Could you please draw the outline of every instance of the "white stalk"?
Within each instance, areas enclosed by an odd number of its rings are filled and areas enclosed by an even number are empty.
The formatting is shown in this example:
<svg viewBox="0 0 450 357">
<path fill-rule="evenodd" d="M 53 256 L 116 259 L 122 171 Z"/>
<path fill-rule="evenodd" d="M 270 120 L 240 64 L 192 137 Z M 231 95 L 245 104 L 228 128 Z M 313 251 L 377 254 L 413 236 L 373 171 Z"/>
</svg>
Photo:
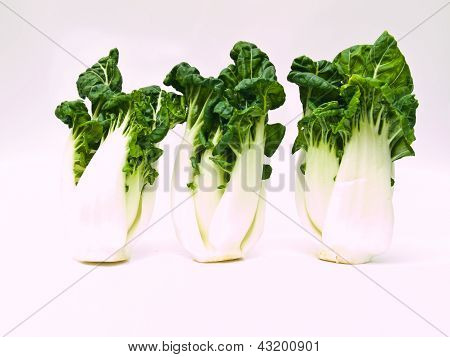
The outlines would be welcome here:
<svg viewBox="0 0 450 357">
<path fill-rule="evenodd" d="M 81 261 L 92 262 L 114 262 L 128 259 L 128 253 L 124 244 L 126 243 L 128 226 L 126 216 L 125 175 L 122 170 L 125 163 L 127 152 L 127 139 L 123 134 L 122 128 L 118 128 L 108 135 L 95 154 L 81 177 L 75 189 L 73 202 L 74 206 L 74 214 L 71 235 L 77 249 L 76 258 Z"/>
<path fill-rule="evenodd" d="M 389 246 L 391 241 L 393 228 L 393 214 L 391 180 L 391 159 L 386 126 L 380 134 L 378 128 L 366 121 L 361 121 L 359 129 L 355 130 L 346 146 L 337 176 L 335 186 L 332 193 L 324 225 L 323 240 L 331 249 L 323 249 L 319 254 L 319 258 L 335 262 L 356 264 L 368 262 L 372 257 L 385 251 Z"/>
<path fill-rule="evenodd" d="M 193 147 L 192 142 L 192 137 L 187 129 L 184 138 L 178 148 L 175 163 L 170 195 L 172 213 L 171 213 L 177 237 L 184 248 L 198 261 L 207 261 L 209 254 L 203 241 L 198 227 L 192 190 L 187 187 L 186 184 L 192 181 L 192 167 L 190 159 Z"/>
<path fill-rule="evenodd" d="M 133 239 L 147 229 L 150 223 L 156 199 L 155 183 L 152 187 L 147 183 L 142 190 L 141 196 L 138 209 L 135 220 L 133 224 L 128 231 L 127 240 Z"/>
<path fill-rule="evenodd" d="M 334 185 L 339 166 L 339 162 L 334 149 L 331 149 L 329 145 L 321 141 L 318 145 L 311 145 L 306 153 L 305 162 L 306 162 L 305 183 L 305 201 L 308 214 L 314 226 L 320 231 L 322 231 L 326 213 L 328 208 L 329 202 Z"/>
<path fill-rule="evenodd" d="M 321 233 L 313 223 L 308 213 L 306 205 L 306 195 L 305 191 L 306 187 L 306 182 L 305 175 L 301 171 L 300 167 L 305 163 L 306 157 L 306 151 L 301 150 L 297 161 L 295 173 L 295 196 L 297 211 L 298 215 L 300 219 L 300 223 L 305 229 L 316 237 L 321 239 Z"/>
<path fill-rule="evenodd" d="M 137 219 L 137 215 L 141 202 L 142 185 L 141 182 L 142 178 L 141 177 L 141 170 L 139 167 L 133 174 L 129 175 L 126 179 L 126 183 L 128 190 L 126 193 L 126 198 L 127 220 L 127 226 L 129 230 L 133 225 Z"/>
<path fill-rule="evenodd" d="M 246 235 L 241 243 L 240 247 L 243 257 L 247 254 L 249 250 L 251 250 L 262 234 L 264 229 L 265 215 L 265 209 L 266 205 L 265 198 L 265 185 L 264 180 L 261 185 L 261 189 L 259 193 L 259 199 L 256 213 L 252 223 Z"/>
<path fill-rule="evenodd" d="M 142 185 L 141 179 L 136 182 L 136 185 L 139 189 L 139 198 L 138 202 L 134 201 L 136 206 L 130 207 L 133 201 L 129 199 L 130 190 L 127 194 L 127 221 L 129 225 L 132 215 L 132 211 L 135 210 L 135 215 L 134 220 L 131 225 L 128 226 L 128 240 L 134 238 L 148 228 L 152 215 L 156 199 L 156 190 L 158 179 L 157 177 L 153 185 L 148 184 Z M 152 164 L 152 168 L 157 168 L 157 161 Z M 130 184 L 129 179 L 126 184 Z M 138 170 L 139 173 L 142 170 Z"/>
<path fill-rule="evenodd" d="M 231 176 L 230 180 L 217 208 L 212 219 L 208 233 L 209 241 L 216 251 L 220 252 L 228 259 L 235 259 L 242 256 L 240 245 L 250 228 L 256 213 L 259 200 L 258 194 L 261 189 L 264 149 L 264 122 L 262 119 L 257 125 L 255 139 L 237 158 Z"/>
<path fill-rule="evenodd" d="M 223 183 L 222 174 L 216 169 L 215 164 L 209 159 L 212 155 L 212 150 L 206 150 L 203 154 L 199 166 L 200 174 L 195 177 L 194 182 L 196 186 L 196 192 L 194 198 L 195 209 L 197 221 L 202 238 L 206 245 L 208 242 L 208 230 L 215 211 L 222 197 L 224 190 L 222 189 L 217 189 L 217 187 Z"/>
</svg>

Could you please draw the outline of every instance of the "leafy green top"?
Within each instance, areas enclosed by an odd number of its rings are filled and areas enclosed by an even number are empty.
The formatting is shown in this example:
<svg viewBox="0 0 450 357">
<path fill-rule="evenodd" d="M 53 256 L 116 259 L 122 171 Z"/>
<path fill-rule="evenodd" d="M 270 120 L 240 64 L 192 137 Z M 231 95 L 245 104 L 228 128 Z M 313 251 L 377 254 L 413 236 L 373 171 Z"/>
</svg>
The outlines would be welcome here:
<svg viewBox="0 0 450 357">
<path fill-rule="evenodd" d="M 91 104 L 91 115 L 83 100 L 65 101 L 56 108 L 55 115 L 72 130 L 74 141 L 74 178 L 77 183 L 99 146 L 112 130 L 122 126 L 128 138 L 128 150 L 127 161 L 124 167 L 124 173 L 132 174 L 139 170 L 143 178 L 143 183 L 153 183 L 158 174 L 152 164 L 162 155 L 162 150 L 155 145 L 166 136 L 169 129 L 178 123 L 185 120 L 184 98 L 173 93 L 169 93 L 162 90 L 157 86 L 150 86 L 135 90 L 128 94 L 122 93 L 122 79 L 118 66 L 118 49 L 112 49 L 107 57 L 102 58 L 95 64 L 80 75 L 77 83 L 78 93 L 82 99 L 87 98 Z"/>
<path fill-rule="evenodd" d="M 393 161 L 405 156 L 414 155 L 411 144 L 415 139 L 414 132 L 415 114 L 418 103 L 413 94 L 413 82 L 409 68 L 393 37 L 385 31 L 373 45 L 359 45 L 353 46 L 339 53 L 332 62 L 322 61 L 315 62 L 304 56 L 295 59 L 288 76 L 288 80 L 299 85 L 301 99 L 305 114 L 298 124 L 299 134 L 294 144 L 293 152 L 302 149 L 307 150 L 308 146 L 320 140 L 327 142 L 336 148 L 338 155 L 342 154 L 346 142 L 361 120 L 366 120 L 380 128 L 387 125 L 391 152 L 391 157 Z"/>
<path fill-rule="evenodd" d="M 181 63 L 173 68 L 166 78 L 164 84 L 171 85 L 185 96 L 188 108 L 187 125 L 193 136 L 194 153 L 191 160 L 195 175 L 199 174 L 198 167 L 205 151 L 210 150 L 210 158 L 223 173 L 225 182 L 227 182 L 237 158 L 247 146 L 256 140 L 256 133 L 258 124 L 265 131 L 264 136 L 259 144 L 264 146 L 264 152 L 266 156 L 272 156 L 278 147 L 284 135 L 285 127 L 280 124 L 267 124 L 269 110 L 275 109 L 284 103 L 285 97 L 283 87 L 277 81 L 274 67 L 265 54 L 253 44 L 246 42 L 237 42 L 231 51 L 230 55 L 234 63 L 222 70 L 217 78 L 205 78 L 200 75 L 198 70 L 185 63 Z M 267 164 L 262 174 L 264 179 L 270 176 L 271 169 Z"/>
<path fill-rule="evenodd" d="M 285 100 L 285 95 L 283 87 L 277 80 L 275 68 L 265 53 L 251 43 L 241 41 L 235 44 L 230 52 L 230 56 L 234 62 L 220 72 L 219 77 L 224 83 L 225 88 L 223 97 L 214 110 L 220 117 L 223 123 L 223 134 L 213 151 L 213 161 L 223 170 L 229 174 L 239 153 L 249 144 L 259 140 L 264 141 L 255 143 L 264 147 L 264 154 L 269 157 L 275 153 L 285 134 L 285 127 L 281 124 L 268 124 L 268 112 L 281 106 Z M 265 165 L 262 173 L 263 179 L 269 179 L 272 170 L 269 165 Z M 264 138 L 258 138 L 257 131 L 260 125 L 264 126 Z"/>
</svg>

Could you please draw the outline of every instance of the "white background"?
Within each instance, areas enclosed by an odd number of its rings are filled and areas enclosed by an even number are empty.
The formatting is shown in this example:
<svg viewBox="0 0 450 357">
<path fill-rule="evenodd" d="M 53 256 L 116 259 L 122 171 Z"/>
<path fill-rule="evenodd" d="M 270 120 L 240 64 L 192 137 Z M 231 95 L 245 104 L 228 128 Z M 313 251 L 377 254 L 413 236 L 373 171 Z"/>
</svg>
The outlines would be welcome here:
<svg viewBox="0 0 450 357">
<path fill-rule="evenodd" d="M 247 259 L 231 263 L 201 264 L 191 261 L 176 240 L 170 217 L 164 218 L 133 243 L 133 257 L 128 263 L 98 267 L 81 279 L 96 266 L 81 264 L 73 260 L 61 228 L 62 214 L 59 203 L 60 162 L 68 130 L 54 117 L 53 110 L 59 102 L 77 98 L 75 82 L 84 67 L 51 41 L 0 4 L 0 93 L 1 97 L 0 162 L 0 227 L 1 231 L 0 288 L 0 333 L 4 334 L 73 283 L 79 281 L 12 332 L 12 336 L 322 336 L 436 336 L 440 333 L 353 267 L 322 262 L 315 258 L 312 238 L 272 207 L 267 206 L 265 231 L 259 244 Z M 124 1 L 31 2 L 10 0 L 5 3 L 75 56 L 90 65 L 114 47 L 119 49 L 125 91 L 150 84 L 161 84 L 166 73 L 181 60 L 198 67 L 204 75 L 215 75 L 230 62 L 228 52 L 237 40 L 252 41 L 269 54 L 287 94 L 286 104 L 271 114 L 271 120 L 287 123 L 301 111 L 297 88 L 285 80 L 293 58 L 305 53 L 315 59 L 331 59 L 340 51 L 354 44 L 372 43 L 385 29 L 399 39 L 443 5 L 442 1 L 379 1 L 373 2 L 351 1 L 202 1 L 164 2 Z M 394 204 L 396 213 L 394 241 L 389 252 L 358 268 L 444 332 L 450 334 L 450 227 L 450 203 L 449 40 L 450 10 L 449 6 L 402 39 L 398 44 L 410 66 L 420 104 L 417 115 L 415 156 L 397 162 Z M 289 124 L 283 145 L 284 157 L 273 157 L 274 184 L 291 170 L 289 151 L 297 132 L 295 120 Z M 282 191 L 269 193 L 267 200 L 297 221 L 293 191 L 285 185 Z M 171 147 L 161 165 L 161 182 L 169 181 L 174 149 L 180 139 L 172 132 L 164 143 Z M 153 222 L 169 211 L 167 187 L 160 187 Z"/>
</svg>

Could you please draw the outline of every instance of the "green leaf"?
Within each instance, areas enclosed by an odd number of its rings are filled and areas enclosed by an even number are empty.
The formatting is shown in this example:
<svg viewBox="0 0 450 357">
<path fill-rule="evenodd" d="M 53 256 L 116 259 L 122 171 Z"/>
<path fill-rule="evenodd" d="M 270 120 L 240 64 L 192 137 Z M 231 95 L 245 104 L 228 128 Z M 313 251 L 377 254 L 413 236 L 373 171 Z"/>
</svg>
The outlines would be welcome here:
<svg viewBox="0 0 450 357">
<path fill-rule="evenodd" d="M 88 98 L 92 104 L 92 112 L 94 117 L 97 116 L 101 106 L 109 97 L 115 93 L 120 93 L 122 89 L 122 77 L 118 67 L 119 53 L 117 49 L 111 49 L 108 56 L 102 58 L 95 64 L 80 75 L 77 81 L 77 87 L 79 95 L 82 99 Z"/>
<path fill-rule="evenodd" d="M 348 135 L 350 135 L 351 127 L 343 116 L 343 110 L 338 101 L 331 101 L 320 105 L 307 115 L 300 119 L 297 126 L 298 128 L 298 135 L 294 143 L 292 153 L 294 153 L 300 149 L 307 151 L 310 145 L 316 145 L 320 142 L 326 143 L 331 147 L 335 147 L 339 153 L 343 143 L 343 142 Z"/>
<path fill-rule="evenodd" d="M 272 167 L 270 165 L 266 164 L 263 165 L 262 180 L 266 180 L 269 179 L 272 173 Z"/>
<path fill-rule="evenodd" d="M 418 102 L 413 94 L 407 94 L 398 100 L 393 104 L 396 109 L 403 115 L 404 120 L 403 129 L 405 132 L 405 136 L 408 142 L 411 143 L 415 140 L 414 131 L 413 129 L 415 125 L 416 121 L 416 111 L 418 106 Z"/>
<path fill-rule="evenodd" d="M 77 84 L 78 92 L 81 98 L 89 98 L 91 101 L 92 88 L 101 85 L 109 88 L 113 92 L 121 92 L 122 88 L 122 77 L 118 67 L 119 53 L 117 49 L 111 49 L 108 56 L 102 58 L 78 77 Z"/>
<path fill-rule="evenodd" d="M 265 156 L 270 157 L 275 153 L 279 146 L 285 134 L 285 130 L 286 130 L 285 126 L 279 123 L 274 124 L 269 124 L 265 126 L 265 143 L 264 152 Z"/>
<path fill-rule="evenodd" d="M 390 144 L 392 161 L 415 153 L 410 145 L 415 139 L 414 133 L 415 115 L 418 104 L 412 92 L 413 82 L 409 68 L 393 37 L 385 32 L 371 45 L 355 45 L 339 53 L 331 63 L 324 61 L 315 62 L 304 56 L 299 57 L 294 61 L 288 80 L 298 84 L 305 115 L 298 123 L 298 135 L 292 148 L 293 153 L 300 149 L 307 150 L 308 146 L 323 140 L 335 148 L 338 156 L 342 154 L 349 139 L 362 120 L 368 121 L 376 128 L 388 128 L 388 139 Z"/>
<path fill-rule="evenodd" d="M 94 121 L 87 121 L 73 129 L 74 141 L 74 178 L 76 184 L 78 182 L 101 142 L 103 134 L 103 128 L 100 122 Z"/>
<path fill-rule="evenodd" d="M 334 64 L 342 76 L 348 78 L 353 74 L 357 74 L 364 77 L 371 77 L 373 74 L 373 63 L 370 62 L 370 57 L 371 45 L 355 45 L 343 51 L 337 55 L 333 61 Z"/>
<path fill-rule="evenodd" d="M 141 167 L 144 182 L 152 184 L 157 177 L 157 173 L 151 165 L 157 161 L 164 151 L 154 145 L 158 143 L 166 136 L 171 126 L 176 122 L 180 120 L 179 116 L 184 116 L 185 111 L 184 102 L 177 95 L 163 91 L 159 86 L 150 86 L 133 91 L 128 97 L 130 102 L 128 112 L 122 112 L 122 115 L 128 117 L 127 133 L 130 138 L 129 143 L 129 151 L 125 172 L 132 173 Z"/>
<path fill-rule="evenodd" d="M 178 95 L 168 91 L 164 97 L 164 102 L 162 110 L 162 115 L 167 115 L 169 119 L 170 124 L 170 128 L 174 128 L 178 124 L 185 123 L 187 116 L 187 110 L 184 96 Z"/>
<path fill-rule="evenodd" d="M 315 61 L 306 56 L 301 56 L 293 60 L 291 71 L 288 76 L 288 81 L 297 84 L 299 88 L 303 111 L 303 117 L 298 123 L 298 135 L 295 140 L 292 149 L 292 154 L 301 149 L 307 150 L 310 144 L 316 145 L 321 140 L 331 145 L 337 145 L 338 141 L 338 137 L 333 135 L 339 126 L 341 121 L 342 111 L 339 104 L 340 96 L 340 87 L 342 84 L 343 77 L 335 64 L 325 60 Z"/>
<path fill-rule="evenodd" d="M 393 90 L 395 99 L 396 100 L 411 93 L 413 89 L 413 82 L 409 68 L 403 55 L 398 48 L 396 40 L 391 35 L 386 32 L 384 32 L 376 41 L 371 48 L 369 57 L 374 69 L 372 76 L 387 85 Z"/>
<path fill-rule="evenodd" d="M 284 89 L 277 80 L 275 68 L 269 60 L 268 56 L 253 44 L 241 41 L 235 44 L 229 55 L 235 62 L 220 72 L 219 77 L 223 82 L 225 87 L 225 98 L 235 109 L 242 110 L 250 106 L 259 106 L 266 112 L 272 109 L 276 109 L 284 103 L 285 99 Z"/>
<path fill-rule="evenodd" d="M 164 84 L 172 87 L 181 93 L 187 110 L 184 118 L 187 123 L 188 134 L 193 146 L 193 153 L 191 160 L 194 176 L 200 173 L 198 168 L 206 150 L 211 150 L 212 154 L 210 158 L 214 163 L 227 183 L 237 158 L 256 138 L 256 127 L 259 122 L 262 126 L 267 123 L 268 111 L 277 108 L 285 102 L 285 95 L 282 85 L 277 82 L 275 69 L 265 53 L 249 42 L 238 42 L 231 51 L 230 55 L 234 63 L 222 70 L 217 78 L 201 76 L 198 70 L 187 63 L 183 62 L 173 67 L 164 80 Z M 280 123 L 268 129 L 273 136 L 267 145 L 266 152 L 272 155 L 279 145 L 284 134 L 284 128 Z"/>
<path fill-rule="evenodd" d="M 275 109 L 281 106 L 285 101 L 285 95 L 284 90 L 281 84 L 273 80 L 262 77 L 262 78 L 243 79 L 234 89 L 241 94 L 244 99 L 253 104 L 258 103 L 264 111 Z M 271 67 L 266 70 L 271 72 Z"/>
<path fill-rule="evenodd" d="M 343 78 L 338 71 L 337 67 L 332 63 L 324 60 L 315 62 L 307 56 L 301 56 L 293 60 L 291 71 L 288 76 L 288 81 L 297 84 L 299 87 L 301 100 L 303 107 L 303 112 L 307 114 L 325 102 L 337 100 L 339 96 L 339 87 Z"/>
<path fill-rule="evenodd" d="M 210 158 L 212 162 L 216 164 L 221 170 L 229 174 L 231 174 L 234 164 L 234 162 L 230 162 L 229 160 L 224 159 L 224 157 L 222 156 L 211 156 Z"/>
<path fill-rule="evenodd" d="M 198 126 L 207 125 L 214 127 L 215 116 L 213 110 L 223 90 L 223 84 L 221 80 L 211 77 L 206 78 L 200 75 L 199 71 L 194 67 L 190 66 L 188 63 L 182 62 L 174 67 L 169 73 L 164 80 L 164 84 L 172 87 L 183 94 L 186 103 L 188 107 L 187 117 L 186 117 L 188 128 L 192 128 L 198 121 Z"/>
<path fill-rule="evenodd" d="M 78 182 L 86 167 L 92 158 L 102 139 L 103 133 L 103 129 L 102 124 L 96 121 L 92 121 L 84 102 L 80 100 L 74 101 L 66 101 L 62 103 L 56 108 L 55 113 L 56 117 L 60 119 L 65 124 L 72 129 L 72 133 L 74 142 L 74 166 L 73 164 L 74 180 L 76 184 Z"/>
<path fill-rule="evenodd" d="M 266 54 L 253 44 L 241 41 L 235 44 L 230 53 L 233 62 L 219 73 L 219 78 L 224 84 L 223 94 L 213 111 L 220 117 L 220 137 L 213 150 L 214 161 L 225 173 L 231 173 L 235 160 L 256 138 L 256 128 L 261 122 L 265 127 L 265 142 L 255 143 L 263 146 L 266 155 L 272 156 L 278 147 L 284 135 L 285 129 L 281 124 L 267 125 L 268 112 L 281 106 L 285 100 L 285 95 L 283 87 L 277 80 L 275 68 Z"/>
<path fill-rule="evenodd" d="M 91 119 L 87 108 L 82 100 L 77 100 L 73 101 L 64 101 L 56 108 L 55 113 L 56 117 L 59 119 L 70 128 L 77 127 L 90 120 Z"/>
<path fill-rule="evenodd" d="M 140 184 L 153 183 L 158 174 L 153 165 L 164 152 L 154 145 L 158 143 L 167 135 L 168 130 L 177 124 L 186 120 L 186 105 L 183 97 L 175 94 L 163 91 L 157 86 L 150 86 L 135 90 L 128 94 L 122 93 L 122 79 L 118 66 L 118 49 L 112 49 L 110 53 L 80 75 L 77 82 L 77 87 L 80 97 L 91 102 L 91 116 L 83 100 L 62 103 L 55 109 L 55 115 L 65 124 L 71 128 L 74 139 L 74 167 L 75 183 L 80 178 L 101 143 L 113 130 L 124 128 L 124 134 L 128 138 L 127 158 L 123 170 L 127 175 L 132 175 L 139 171 L 140 179 Z"/>
</svg>

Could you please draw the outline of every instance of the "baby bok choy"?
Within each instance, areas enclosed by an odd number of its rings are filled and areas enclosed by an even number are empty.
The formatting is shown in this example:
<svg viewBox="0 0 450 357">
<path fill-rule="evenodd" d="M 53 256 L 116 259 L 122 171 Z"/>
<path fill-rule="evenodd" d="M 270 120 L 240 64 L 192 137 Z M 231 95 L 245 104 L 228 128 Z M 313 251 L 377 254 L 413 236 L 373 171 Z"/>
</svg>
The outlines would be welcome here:
<svg viewBox="0 0 450 357">
<path fill-rule="evenodd" d="M 172 215 L 178 238 L 186 250 L 199 262 L 214 262 L 241 258 L 261 235 L 264 221 L 264 181 L 271 176 L 271 167 L 264 163 L 264 157 L 271 157 L 277 149 L 285 133 L 285 127 L 280 124 L 268 124 L 268 112 L 281 106 L 285 99 L 284 89 L 277 81 L 274 67 L 265 53 L 249 42 L 238 42 L 233 48 L 230 55 L 234 62 L 222 71 L 217 78 L 201 76 L 198 70 L 186 63 L 180 63 L 171 70 L 164 82 L 183 94 L 187 108 L 186 130 L 177 154 L 171 190 Z"/>
<path fill-rule="evenodd" d="M 413 82 L 409 68 L 393 37 L 385 31 L 373 45 L 355 45 L 339 53 L 332 62 L 324 61 L 316 62 L 305 56 L 295 58 L 287 80 L 299 85 L 303 116 L 298 123 L 298 133 L 292 152 L 301 151 L 297 165 L 296 200 L 301 222 L 325 244 L 319 253 L 319 258 L 334 262 L 355 264 L 367 262 L 373 257 L 387 250 L 391 242 L 394 218 L 392 200 L 394 180 L 394 161 L 414 154 L 411 144 L 415 140 L 414 128 L 418 103 L 413 94 Z"/>
<path fill-rule="evenodd" d="M 67 210 L 67 231 L 76 249 L 75 257 L 80 261 L 93 262 L 114 262 L 128 259 L 127 240 L 144 229 L 148 223 L 152 212 L 155 194 L 153 186 L 157 177 L 156 162 L 163 152 L 157 145 L 179 118 L 185 119 L 183 98 L 172 93 L 167 93 L 155 85 L 135 90 L 128 94 L 122 92 L 122 76 L 117 66 L 119 53 L 115 48 L 110 53 L 80 75 L 77 82 L 78 93 L 81 99 L 62 102 L 56 109 L 55 114 L 70 130 L 65 166 L 64 185 L 66 194 L 64 199 Z M 86 105 L 90 101 L 90 111 Z"/>
</svg>

